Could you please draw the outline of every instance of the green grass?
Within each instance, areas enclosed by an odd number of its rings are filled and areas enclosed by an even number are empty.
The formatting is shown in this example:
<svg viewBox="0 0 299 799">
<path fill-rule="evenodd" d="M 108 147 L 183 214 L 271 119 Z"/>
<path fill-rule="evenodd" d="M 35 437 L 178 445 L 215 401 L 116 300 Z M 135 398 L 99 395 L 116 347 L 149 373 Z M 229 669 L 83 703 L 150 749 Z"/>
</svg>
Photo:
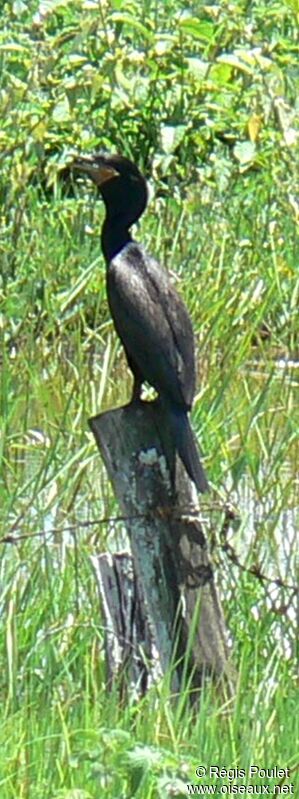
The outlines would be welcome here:
<svg viewBox="0 0 299 799">
<path fill-rule="evenodd" d="M 164 259 L 178 277 L 178 286 L 191 310 L 198 341 L 200 381 L 192 419 L 206 457 L 207 472 L 216 492 L 204 509 L 213 541 L 221 533 L 223 500 L 232 501 L 240 518 L 229 530 L 229 540 L 242 566 L 231 563 L 221 541 L 214 545 L 213 555 L 227 622 L 234 641 L 234 663 L 238 674 L 236 696 L 228 705 L 213 686 L 208 683 L 198 713 L 193 713 L 183 693 L 179 702 L 172 699 L 167 680 L 137 705 L 120 706 L 117 692 L 107 693 L 105 685 L 104 634 L 90 555 L 118 540 L 119 523 L 112 521 L 118 511 L 86 422 L 91 414 L 128 400 L 131 381 L 107 311 L 103 264 L 99 251 L 98 226 L 85 236 L 77 223 L 77 201 L 67 202 L 68 225 L 62 237 L 63 200 L 41 203 L 36 195 L 30 212 L 43 247 L 31 245 L 30 268 L 23 261 L 3 300 L 10 312 L 10 325 L 5 332 L 2 379 L 4 479 L 2 489 L 2 534 L 15 536 L 18 543 L 1 545 L 1 637 L 2 705 L 0 771 L 1 796 L 6 797 L 111 797 L 148 797 L 186 794 L 185 784 L 199 782 L 194 770 L 199 764 L 249 769 L 249 765 L 295 767 L 298 757 L 295 723 L 297 702 L 294 669 L 295 625 L 293 592 L 249 574 L 248 569 L 256 565 L 269 580 L 280 578 L 289 586 L 295 583 L 295 536 L 298 501 L 298 368 L 288 364 L 296 334 L 290 306 L 299 281 L 291 258 L 288 264 L 288 283 L 282 288 L 289 313 L 288 327 L 277 315 L 277 292 L 272 289 L 275 273 L 283 280 L 285 266 L 277 274 L 273 254 L 259 262 L 259 274 L 251 264 L 259 259 L 252 239 L 249 255 L 232 229 L 226 248 L 217 232 L 211 238 L 195 225 L 186 203 L 175 248 Z M 137 234 L 153 252 L 159 252 L 163 214 L 177 227 L 176 213 L 164 203 L 160 220 L 154 203 Z M 30 224 L 23 229 L 17 257 L 30 248 L 32 232 Z M 270 327 L 265 339 L 261 333 L 263 321 Z M 83 525 L 112 517 L 111 523 Z M 40 297 L 39 281 L 45 280 Z"/>
<path fill-rule="evenodd" d="M 246 769 L 245 784 L 277 784 L 278 780 L 249 778 L 249 766 L 291 768 L 284 785 L 298 785 L 298 689 L 296 681 L 298 509 L 299 505 L 298 300 L 298 206 L 296 202 L 297 158 L 292 139 L 295 123 L 297 15 L 294 2 L 207 4 L 191 22 L 185 15 L 187 3 L 125 3 L 54 3 L 42 23 L 31 25 L 36 3 L 5 4 L 0 42 L 1 126 L 0 308 L 1 408 L 0 545 L 0 700 L 0 799 L 151 799 L 187 795 L 187 783 L 213 783 L 212 775 L 201 781 L 194 772 L 197 766 Z M 204 457 L 213 491 L 202 503 L 217 581 L 232 642 L 237 694 L 227 702 L 218 687 L 207 681 L 198 708 L 192 708 L 185 685 L 178 697 L 172 697 L 169 674 L 142 700 L 121 705 L 117 690 L 107 692 L 102 619 L 90 555 L 122 544 L 122 522 L 117 520 L 119 511 L 88 427 L 89 416 L 128 401 L 132 382 L 108 312 L 104 268 L 99 239 L 103 209 L 90 186 L 59 175 L 70 146 L 90 150 L 101 144 L 133 156 L 152 175 L 155 192 L 146 215 L 136 230 L 136 237 L 168 268 L 191 313 L 197 342 L 198 380 L 192 420 Z M 235 511 L 227 531 L 224 504 L 231 503 Z M 242 162 L 240 152 L 254 142 L 255 152 Z M 257 138 L 250 141 L 249 124 L 259 126 Z M 285 105 L 281 116 L 277 99 L 283 97 Z"/>
</svg>

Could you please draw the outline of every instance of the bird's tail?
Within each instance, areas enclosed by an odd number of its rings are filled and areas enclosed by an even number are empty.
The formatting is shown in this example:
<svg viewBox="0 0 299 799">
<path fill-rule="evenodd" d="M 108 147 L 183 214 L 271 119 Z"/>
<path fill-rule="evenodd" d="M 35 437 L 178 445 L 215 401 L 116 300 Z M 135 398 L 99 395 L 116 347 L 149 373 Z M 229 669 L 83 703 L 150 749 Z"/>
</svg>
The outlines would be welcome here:
<svg viewBox="0 0 299 799">
<path fill-rule="evenodd" d="M 170 410 L 175 441 L 176 448 L 179 455 L 191 480 L 194 482 L 199 492 L 203 493 L 209 490 L 208 483 L 199 456 L 195 436 L 191 428 L 187 412 L 180 408 L 176 409 L 171 408 Z"/>
</svg>

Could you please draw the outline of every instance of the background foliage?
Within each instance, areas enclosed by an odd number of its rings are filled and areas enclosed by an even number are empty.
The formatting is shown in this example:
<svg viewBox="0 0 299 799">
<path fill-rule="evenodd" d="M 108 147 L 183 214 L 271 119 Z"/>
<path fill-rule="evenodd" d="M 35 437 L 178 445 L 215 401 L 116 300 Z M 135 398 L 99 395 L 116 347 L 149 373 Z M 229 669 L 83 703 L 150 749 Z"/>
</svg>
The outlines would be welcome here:
<svg viewBox="0 0 299 799">
<path fill-rule="evenodd" d="M 16 0 L 2 5 L 0 40 L 0 230 L 1 426 L 2 479 L 0 484 L 2 529 L 0 599 L 2 618 L 0 648 L 2 705 L 0 785 L 3 797 L 87 799 L 91 796 L 146 797 L 185 795 L 187 782 L 198 782 L 194 770 L 197 761 L 244 768 L 255 759 L 262 766 L 294 767 L 297 763 L 295 720 L 295 557 L 298 516 L 298 110 L 298 0 L 191 2 L 177 0 L 41 2 Z M 117 546 L 122 536 L 117 510 L 87 427 L 87 417 L 129 399 L 130 378 L 108 314 L 99 237 L 102 209 L 90 184 L 73 177 L 69 166 L 73 151 L 89 152 L 102 147 L 119 151 L 136 160 L 153 186 L 151 204 L 136 234 L 170 271 L 190 309 L 199 348 L 198 389 L 193 416 L 214 493 L 205 509 L 227 620 L 234 639 L 234 656 L 239 675 L 236 698 L 229 710 L 209 685 L 196 718 L 189 711 L 184 690 L 178 706 L 171 702 L 167 680 L 138 705 L 120 709 L 117 695 L 106 695 L 102 629 L 97 616 L 98 602 L 89 557 L 96 547 Z M 236 519 L 229 533 L 229 544 L 242 568 L 229 562 L 227 540 L 219 541 L 225 501 L 234 502 Z M 255 579 L 252 570 L 268 578 Z"/>
</svg>

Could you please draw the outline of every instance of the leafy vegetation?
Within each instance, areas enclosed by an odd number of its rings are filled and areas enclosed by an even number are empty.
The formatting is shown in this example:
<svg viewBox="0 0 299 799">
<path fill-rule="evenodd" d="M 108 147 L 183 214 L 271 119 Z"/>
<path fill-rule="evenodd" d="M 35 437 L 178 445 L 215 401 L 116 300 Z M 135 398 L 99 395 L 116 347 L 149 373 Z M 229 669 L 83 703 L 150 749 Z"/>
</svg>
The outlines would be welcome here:
<svg viewBox="0 0 299 799">
<path fill-rule="evenodd" d="M 0 728 L 0 783 L 2 799 L 87 799 L 100 796 L 144 798 L 187 795 L 187 783 L 199 783 L 194 769 L 201 764 L 248 769 L 250 764 L 294 769 L 284 784 L 298 783 L 295 668 L 296 622 L 294 585 L 298 504 L 298 232 L 299 208 L 296 187 L 298 180 L 298 0 L 193 2 L 134 0 L 40 1 L 3 3 L 0 37 L 0 185 L 1 207 L 0 229 L 1 425 L 1 616 L 0 645 L 2 717 Z M 197 714 L 189 708 L 186 690 L 173 702 L 167 678 L 140 703 L 121 708 L 117 692 L 106 693 L 101 619 L 90 557 L 97 547 L 116 547 L 123 534 L 115 502 L 87 427 L 88 416 L 128 400 L 131 380 L 108 313 L 99 232 L 103 211 L 90 184 L 72 178 L 69 166 L 73 150 L 89 152 L 100 147 L 120 151 L 137 161 L 151 181 L 154 196 L 136 234 L 170 271 L 191 312 L 198 343 L 199 377 L 193 420 L 204 454 L 206 469 L 216 492 L 204 507 L 227 621 L 234 641 L 234 659 L 238 675 L 235 699 L 227 706 L 213 685 L 207 685 Z M 223 537 L 223 502 L 233 502 L 237 518 Z"/>
</svg>

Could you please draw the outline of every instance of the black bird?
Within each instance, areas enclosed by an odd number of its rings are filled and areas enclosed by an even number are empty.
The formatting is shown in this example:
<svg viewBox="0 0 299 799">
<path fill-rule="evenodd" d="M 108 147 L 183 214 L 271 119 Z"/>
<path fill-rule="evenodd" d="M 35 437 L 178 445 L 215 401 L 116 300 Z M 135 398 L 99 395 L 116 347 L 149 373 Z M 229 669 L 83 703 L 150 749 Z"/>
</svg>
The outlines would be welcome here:
<svg viewBox="0 0 299 799">
<path fill-rule="evenodd" d="M 147 183 L 135 164 L 123 156 L 101 152 L 89 157 L 77 157 L 72 164 L 75 169 L 87 173 L 98 187 L 105 204 L 106 213 L 101 236 L 102 248 L 107 267 L 107 290 L 109 306 L 116 330 L 124 347 L 128 363 L 134 377 L 132 401 L 140 399 L 142 382 L 146 381 L 155 388 L 168 410 L 176 448 L 189 476 L 194 482 L 201 493 L 209 489 L 198 454 L 194 436 L 188 418 L 195 392 L 195 372 L 194 339 L 191 323 L 186 307 L 171 284 L 167 273 L 143 247 L 131 238 L 130 229 L 143 213 L 147 203 Z"/>
</svg>

